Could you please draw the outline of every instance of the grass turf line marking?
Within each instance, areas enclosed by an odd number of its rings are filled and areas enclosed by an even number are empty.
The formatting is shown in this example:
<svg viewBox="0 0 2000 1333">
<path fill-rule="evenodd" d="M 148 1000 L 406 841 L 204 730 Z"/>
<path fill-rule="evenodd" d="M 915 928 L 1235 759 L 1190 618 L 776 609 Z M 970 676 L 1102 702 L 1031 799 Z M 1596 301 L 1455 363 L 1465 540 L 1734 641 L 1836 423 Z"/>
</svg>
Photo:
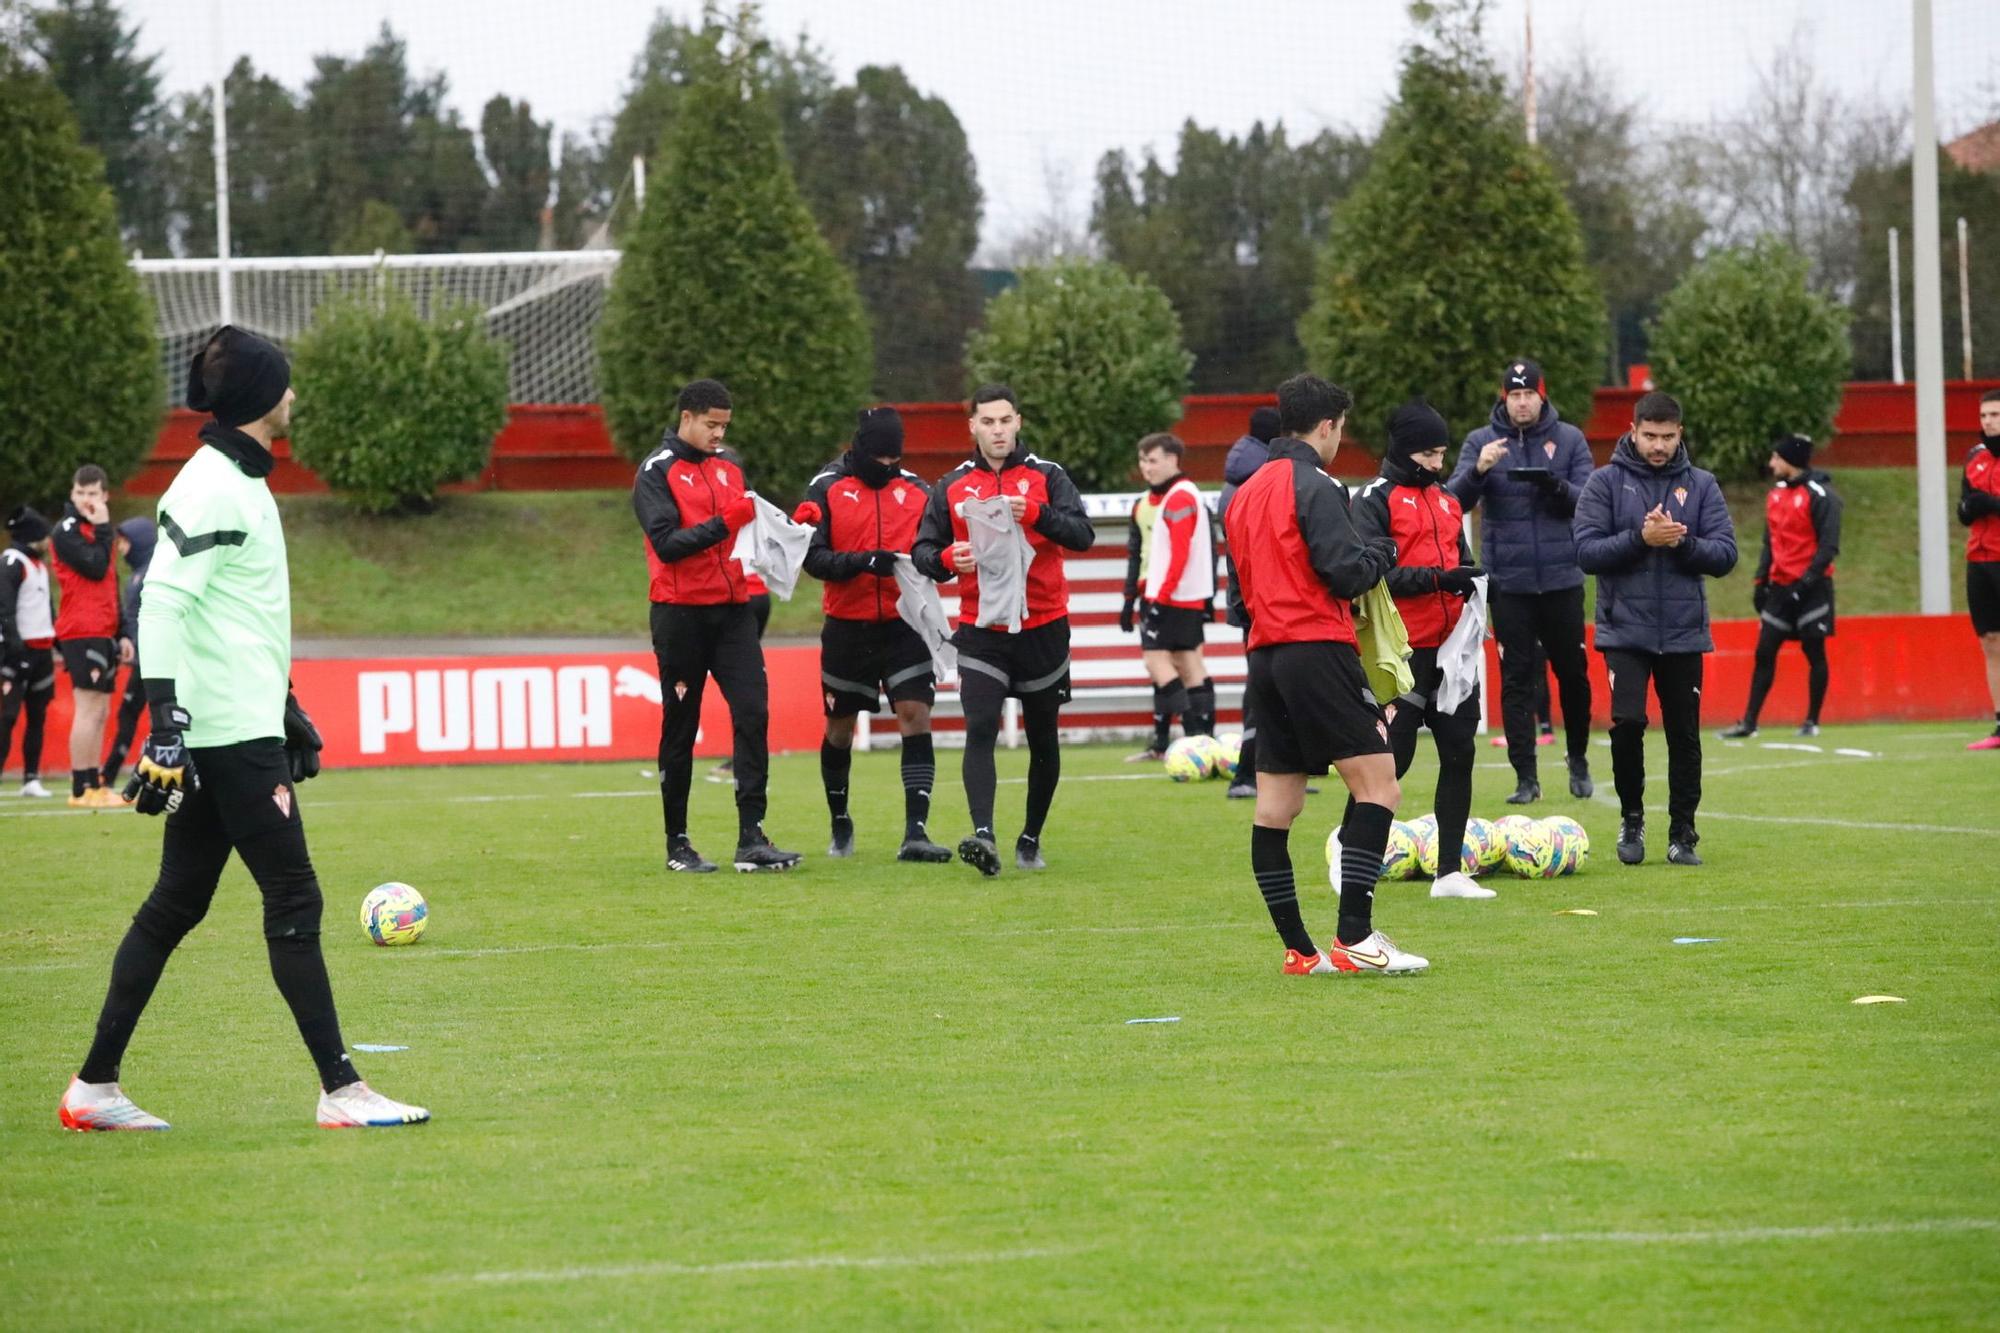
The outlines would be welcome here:
<svg viewBox="0 0 2000 1333">
<path fill-rule="evenodd" d="M 1759 1227 L 1735 1229 L 1670 1232 L 1607 1231 L 1603 1232 L 1545 1233 L 1485 1238 L 1481 1243 L 1499 1245 L 1628 1244 L 1690 1244 L 1828 1238 L 1869 1235 L 1941 1233 L 2000 1230 L 2000 1220 L 1979 1218 L 1929 1219 L 1900 1222 L 1838 1224 L 1796 1227 Z"/>
<path fill-rule="evenodd" d="M 608 1265 L 591 1265 L 545 1270 L 502 1270 L 450 1276 L 446 1280 L 488 1284 L 571 1282 L 659 1276 L 688 1277 L 750 1273 L 831 1270 L 888 1270 L 983 1265 L 1065 1256 L 1076 1251 L 1063 1249 L 1034 1248 L 1016 1250 L 953 1254 L 866 1256 L 823 1255 L 781 1259 L 744 1260 L 696 1264 L 663 1261 Z"/>
</svg>

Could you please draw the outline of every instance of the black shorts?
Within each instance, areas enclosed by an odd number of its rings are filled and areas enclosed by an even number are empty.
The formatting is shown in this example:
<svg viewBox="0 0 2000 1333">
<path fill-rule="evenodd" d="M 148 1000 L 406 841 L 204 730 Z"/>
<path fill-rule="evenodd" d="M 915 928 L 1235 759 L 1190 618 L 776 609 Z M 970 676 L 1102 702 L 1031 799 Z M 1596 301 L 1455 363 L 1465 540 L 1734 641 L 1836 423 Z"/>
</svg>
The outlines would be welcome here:
<svg viewBox="0 0 2000 1333">
<path fill-rule="evenodd" d="M 1966 569 L 1966 595 L 1974 632 L 1980 635 L 2000 633 L 2000 562 L 1968 562 Z"/>
<path fill-rule="evenodd" d="M 1835 595 L 1832 580 L 1823 579 L 1795 599 L 1789 585 L 1771 585 L 1767 591 L 1765 607 L 1758 616 L 1765 630 L 1776 634 L 1783 640 L 1833 637 L 1835 625 Z"/>
<path fill-rule="evenodd" d="M 66 670 L 71 678 L 73 689 L 109 694 L 114 691 L 119 662 L 117 644 L 110 638 L 86 638 L 59 641 L 58 646 Z"/>
<path fill-rule="evenodd" d="M 822 628 L 821 672 L 824 712 L 829 718 L 879 712 L 883 693 L 891 703 L 914 701 L 930 705 L 935 699 L 935 680 L 930 654 L 921 637 L 902 619 L 875 622 L 828 617 Z"/>
<path fill-rule="evenodd" d="M 1010 696 L 1024 699 L 1053 692 L 1060 703 L 1067 703 L 1071 697 L 1070 660 L 1070 626 L 1066 617 L 1014 634 L 995 629 L 961 625 L 951 639 L 959 654 L 959 672 L 962 683 L 977 675 L 1001 682 Z"/>
<path fill-rule="evenodd" d="M 1204 646 L 1206 624 L 1209 617 L 1202 609 L 1170 606 L 1149 601 L 1144 604 L 1141 623 L 1141 645 L 1143 650 L 1176 652 L 1198 650 Z"/>
<path fill-rule="evenodd" d="M 1385 714 L 1370 690 L 1357 650 L 1349 644 L 1322 641 L 1268 645 L 1249 651 L 1245 708 L 1257 718 L 1256 771 L 1277 774 L 1323 775 L 1336 760 L 1391 752 Z"/>
</svg>

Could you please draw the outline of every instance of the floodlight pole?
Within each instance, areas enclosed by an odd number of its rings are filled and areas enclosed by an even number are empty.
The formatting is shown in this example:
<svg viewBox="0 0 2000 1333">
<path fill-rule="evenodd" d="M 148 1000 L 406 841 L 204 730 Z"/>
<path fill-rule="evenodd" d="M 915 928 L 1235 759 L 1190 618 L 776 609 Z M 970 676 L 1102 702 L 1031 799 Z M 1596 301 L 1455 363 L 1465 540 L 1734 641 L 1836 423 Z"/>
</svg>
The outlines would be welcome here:
<svg viewBox="0 0 2000 1333">
<path fill-rule="evenodd" d="M 1969 288 L 1969 251 L 1967 218 L 1961 216 L 1956 220 L 1960 305 L 1962 368 L 1962 379 L 1970 381 L 1973 377 L 1973 342 Z"/>
<path fill-rule="evenodd" d="M 1537 143 L 1537 92 L 1534 67 L 1534 49 L 1532 15 L 1532 0 L 1527 0 L 1525 7 L 1525 45 L 1524 102 L 1525 140 L 1531 147 Z"/>
<path fill-rule="evenodd" d="M 211 54 L 214 77 L 212 88 L 212 115 L 214 136 L 216 241 L 219 323 L 226 325 L 234 323 L 232 275 L 230 261 L 229 183 L 226 113 L 225 76 L 222 54 L 220 0 L 210 0 Z"/>
<path fill-rule="evenodd" d="M 1900 385 L 1906 382 L 1904 366 L 1901 315 L 1899 228 L 1891 227 L 1887 231 L 1888 246 L 1891 358 L 1892 383 Z"/>
<path fill-rule="evenodd" d="M 1943 615 L 1950 611 L 1946 521 L 1947 508 L 1943 376 L 1940 230 L 1937 167 L 1938 144 L 1934 112 L 1932 0 L 1912 0 L 1913 101 L 1914 105 L 1913 162 L 1913 243 L 1916 375 L 1916 430 L 1921 611 L 1928 615 Z"/>
</svg>

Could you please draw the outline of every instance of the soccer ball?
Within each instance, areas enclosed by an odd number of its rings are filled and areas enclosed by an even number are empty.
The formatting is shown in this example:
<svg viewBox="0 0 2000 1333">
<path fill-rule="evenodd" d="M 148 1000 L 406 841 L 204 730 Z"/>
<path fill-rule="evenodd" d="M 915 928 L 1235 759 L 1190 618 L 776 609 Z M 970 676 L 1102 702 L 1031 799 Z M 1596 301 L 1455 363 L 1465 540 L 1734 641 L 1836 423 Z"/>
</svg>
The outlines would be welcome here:
<svg viewBox="0 0 2000 1333">
<path fill-rule="evenodd" d="M 1438 832 L 1434 814 L 1428 814 L 1408 823 L 1415 848 L 1414 870 L 1425 876 L 1436 877 L 1438 873 L 1439 861 Z"/>
<path fill-rule="evenodd" d="M 1403 821 L 1394 821 L 1385 845 L 1382 879 L 1405 880 L 1415 878 L 1418 867 L 1418 845 L 1415 831 L 1411 825 Z"/>
<path fill-rule="evenodd" d="M 1555 867 L 1553 873 L 1559 877 L 1577 872 L 1583 858 L 1584 842 L 1574 837 L 1563 827 L 1551 823 L 1547 829 L 1555 848 Z"/>
<path fill-rule="evenodd" d="M 421 894 L 411 886 L 397 881 L 378 885 L 365 896 L 359 916 L 360 923 L 374 943 L 384 946 L 412 944 L 421 938 L 426 927 L 428 915 L 427 905 Z"/>
<path fill-rule="evenodd" d="M 1176 782 L 1188 782 L 1204 779 L 1210 775 L 1212 754 L 1201 742 L 1212 741 L 1205 737 L 1183 737 L 1170 745 L 1166 753 L 1164 767 L 1169 777 Z"/>
<path fill-rule="evenodd" d="M 1466 821 L 1462 844 L 1461 870 L 1468 875 L 1477 875 L 1494 867 L 1504 860 L 1505 844 L 1492 822 L 1473 816 Z"/>
<path fill-rule="evenodd" d="M 1589 857 L 1590 841 L 1588 833 L 1580 823 L 1568 816 L 1557 815 L 1547 818 L 1544 822 L 1564 835 L 1566 839 L 1575 844 L 1579 863 Z"/>
<path fill-rule="evenodd" d="M 1206 777 L 1224 777 L 1232 766 L 1219 740 L 1210 734 L 1183 738 L 1202 758 Z"/>
<path fill-rule="evenodd" d="M 1520 829 L 1534 822 L 1530 817 L 1517 814 L 1510 814 L 1491 822 L 1503 845 Z"/>
<path fill-rule="evenodd" d="M 1539 821 L 1527 821 L 1511 830 L 1507 839 L 1506 865 L 1516 874 L 1524 878 L 1547 879 L 1561 874 L 1562 849 L 1558 845 L 1559 835 Z"/>
<path fill-rule="evenodd" d="M 1240 733 L 1225 733 L 1215 738 L 1218 749 L 1220 775 L 1233 780 L 1237 778 L 1240 764 L 1242 737 Z"/>
</svg>

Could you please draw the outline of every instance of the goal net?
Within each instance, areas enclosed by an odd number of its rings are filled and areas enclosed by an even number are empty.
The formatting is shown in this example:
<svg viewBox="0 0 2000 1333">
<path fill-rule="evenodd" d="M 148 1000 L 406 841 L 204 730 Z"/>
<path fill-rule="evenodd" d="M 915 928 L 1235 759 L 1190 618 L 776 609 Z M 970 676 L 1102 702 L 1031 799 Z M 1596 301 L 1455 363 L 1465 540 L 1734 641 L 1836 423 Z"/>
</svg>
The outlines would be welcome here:
<svg viewBox="0 0 2000 1333">
<path fill-rule="evenodd" d="M 423 314 L 454 304 L 470 304 L 484 312 L 489 333 L 510 347 L 510 401 L 516 403 L 582 403 L 598 401 L 595 335 L 619 252 L 611 248 L 565 251 L 442 255 L 235 259 L 229 263 L 233 323 L 287 347 L 310 326 L 320 304 L 349 293 L 395 290 L 407 295 Z M 184 406 L 186 369 L 202 337 L 222 322 L 218 260 L 135 260 L 133 266 L 153 300 L 169 403 Z"/>
</svg>

